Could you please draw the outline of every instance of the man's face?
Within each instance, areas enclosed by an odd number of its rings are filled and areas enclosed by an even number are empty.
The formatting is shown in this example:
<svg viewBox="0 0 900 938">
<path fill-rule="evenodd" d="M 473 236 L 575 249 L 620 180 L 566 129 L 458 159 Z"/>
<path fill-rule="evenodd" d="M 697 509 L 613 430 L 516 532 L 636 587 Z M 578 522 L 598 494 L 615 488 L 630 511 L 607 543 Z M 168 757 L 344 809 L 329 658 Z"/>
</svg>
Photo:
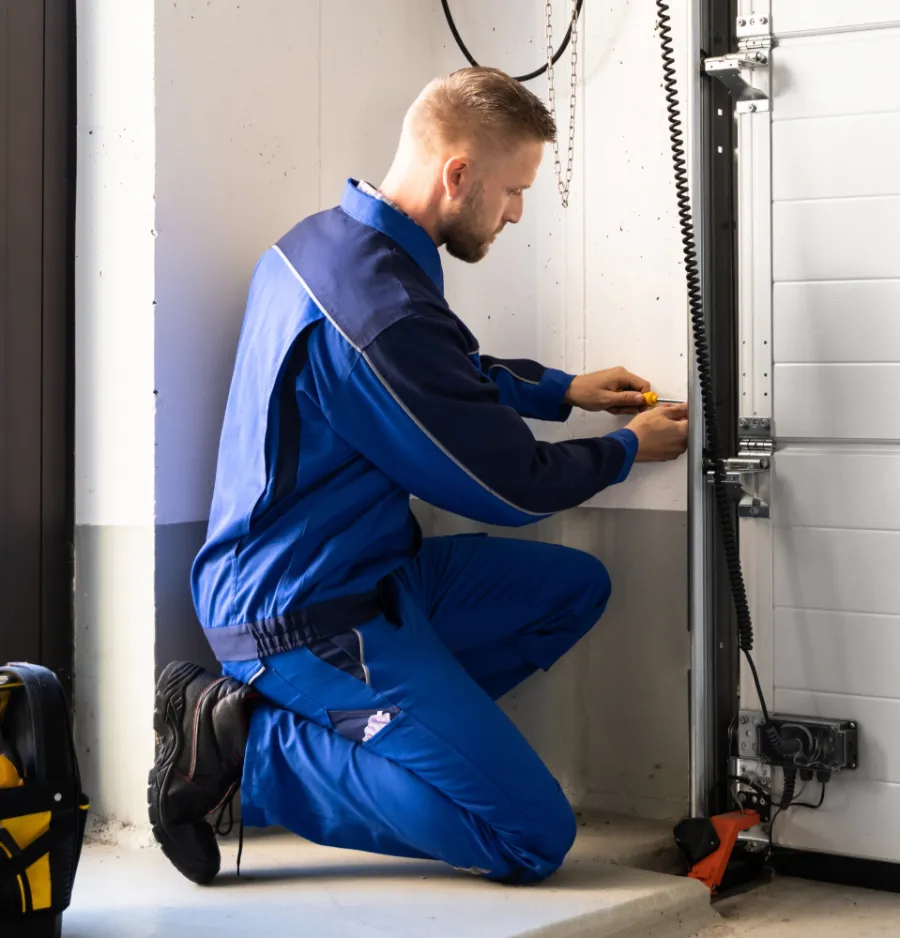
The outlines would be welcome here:
<svg viewBox="0 0 900 938">
<path fill-rule="evenodd" d="M 448 171 L 448 200 L 439 235 L 451 256 L 473 264 L 484 258 L 494 240 L 507 223 L 516 223 L 523 217 L 523 192 L 533 184 L 543 155 L 544 143 L 537 141 L 528 141 L 512 146 L 508 152 L 500 153 L 487 160 L 476 161 L 456 160 L 459 164 Z"/>
</svg>

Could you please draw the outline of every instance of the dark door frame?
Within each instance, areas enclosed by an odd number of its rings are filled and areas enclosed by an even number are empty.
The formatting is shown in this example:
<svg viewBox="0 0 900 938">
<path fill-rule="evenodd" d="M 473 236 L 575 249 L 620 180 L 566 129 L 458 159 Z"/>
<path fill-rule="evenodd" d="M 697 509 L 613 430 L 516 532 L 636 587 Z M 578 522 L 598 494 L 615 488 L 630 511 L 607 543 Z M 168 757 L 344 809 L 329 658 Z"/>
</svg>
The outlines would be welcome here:
<svg viewBox="0 0 900 938">
<path fill-rule="evenodd" d="M 74 257 L 76 80 L 74 0 L 0 0 L 0 660 L 27 659 L 52 668 L 70 686 L 73 654 L 74 402 Z"/>
<path fill-rule="evenodd" d="M 724 84 L 704 78 L 709 105 L 703 108 L 701 133 L 703 170 L 704 250 L 706 324 L 712 362 L 712 379 L 719 423 L 727 453 L 736 453 L 738 410 L 738 351 L 735 168 L 736 133 L 733 102 Z M 713 511 L 708 519 L 708 615 L 712 631 L 712 658 L 710 666 L 712 713 L 712 789 L 706 797 L 708 814 L 726 813 L 732 806 L 727 784 L 731 746 L 731 728 L 739 707 L 739 652 L 735 611 L 718 521 Z M 723 55 L 734 51 L 734 26 L 737 14 L 737 0 L 702 0 L 701 33 L 702 57 Z"/>
</svg>

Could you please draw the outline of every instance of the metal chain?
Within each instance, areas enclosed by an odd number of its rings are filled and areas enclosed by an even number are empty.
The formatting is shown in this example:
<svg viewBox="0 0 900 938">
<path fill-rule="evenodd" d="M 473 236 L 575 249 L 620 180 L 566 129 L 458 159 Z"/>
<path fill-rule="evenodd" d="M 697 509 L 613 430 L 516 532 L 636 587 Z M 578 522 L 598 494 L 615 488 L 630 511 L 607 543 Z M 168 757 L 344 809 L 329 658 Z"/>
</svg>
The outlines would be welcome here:
<svg viewBox="0 0 900 938">
<path fill-rule="evenodd" d="M 569 127 L 567 167 L 564 175 L 561 164 L 558 139 L 554 140 L 554 154 L 557 182 L 563 208 L 568 207 L 569 193 L 573 171 L 576 112 L 577 78 L 577 62 L 578 23 L 575 14 L 578 0 L 573 0 L 571 26 L 571 72 L 569 110 Z M 549 95 L 550 110 L 555 122 L 557 116 L 553 58 L 554 51 L 552 19 L 553 0 L 546 0 L 545 4 Z"/>
</svg>

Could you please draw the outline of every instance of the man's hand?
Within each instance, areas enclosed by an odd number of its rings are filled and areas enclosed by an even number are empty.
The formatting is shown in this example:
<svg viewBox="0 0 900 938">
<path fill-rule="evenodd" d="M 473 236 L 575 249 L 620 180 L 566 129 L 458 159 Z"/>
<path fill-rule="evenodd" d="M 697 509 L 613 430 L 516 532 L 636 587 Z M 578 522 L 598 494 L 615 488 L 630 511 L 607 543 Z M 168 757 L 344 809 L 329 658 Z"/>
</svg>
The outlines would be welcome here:
<svg viewBox="0 0 900 938">
<path fill-rule="evenodd" d="M 688 442 L 687 404 L 671 406 L 661 406 L 638 416 L 626 427 L 636 434 L 639 444 L 636 462 L 662 462 L 676 459 L 686 451 Z"/>
<path fill-rule="evenodd" d="M 588 411 L 607 411 L 613 414 L 639 414 L 646 406 L 642 393 L 650 390 L 650 383 L 620 367 L 592 373 L 574 378 L 565 396 L 566 403 Z"/>
</svg>

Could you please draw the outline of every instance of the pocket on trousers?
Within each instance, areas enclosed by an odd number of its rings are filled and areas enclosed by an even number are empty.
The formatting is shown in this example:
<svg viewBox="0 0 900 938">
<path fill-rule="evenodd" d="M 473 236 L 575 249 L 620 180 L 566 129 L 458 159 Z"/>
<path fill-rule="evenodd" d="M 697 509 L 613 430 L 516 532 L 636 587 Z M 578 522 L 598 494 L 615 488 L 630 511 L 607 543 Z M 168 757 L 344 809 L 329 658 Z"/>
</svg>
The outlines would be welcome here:
<svg viewBox="0 0 900 938">
<path fill-rule="evenodd" d="M 364 640 L 359 630 L 354 628 L 330 638 L 307 644 L 306 648 L 319 659 L 328 664 L 366 684 L 371 684 L 371 677 L 365 661 L 365 651 Z"/>
<path fill-rule="evenodd" d="M 345 710 L 328 710 L 328 715 L 335 732 L 344 737 L 358 743 L 368 743 L 388 731 L 394 722 L 401 716 L 401 712 L 398 708 L 391 706 L 361 709 Z"/>
</svg>

